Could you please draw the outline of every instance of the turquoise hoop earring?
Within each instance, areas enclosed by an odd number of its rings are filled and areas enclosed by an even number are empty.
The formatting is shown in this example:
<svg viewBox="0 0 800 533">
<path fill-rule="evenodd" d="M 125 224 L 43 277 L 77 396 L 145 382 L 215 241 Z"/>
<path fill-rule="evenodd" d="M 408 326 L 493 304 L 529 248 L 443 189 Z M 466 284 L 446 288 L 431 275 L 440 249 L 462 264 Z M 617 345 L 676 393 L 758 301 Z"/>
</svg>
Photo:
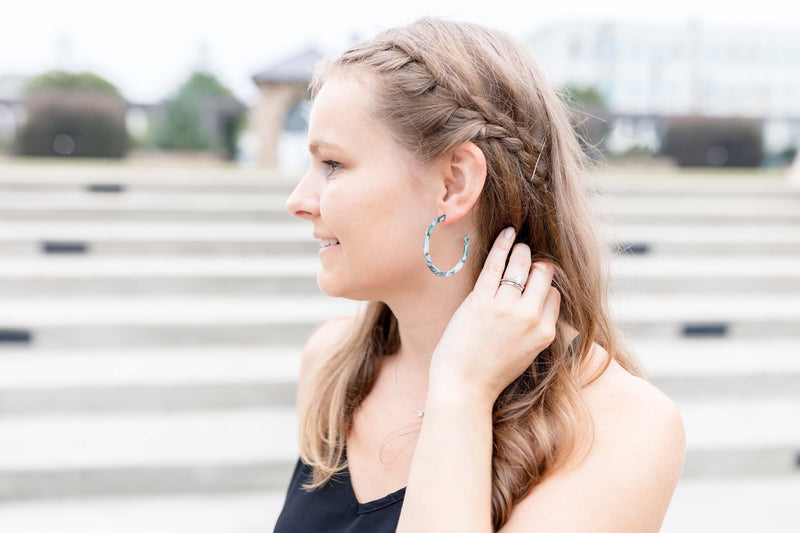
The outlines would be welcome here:
<svg viewBox="0 0 800 533">
<path fill-rule="evenodd" d="M 463 252 L 459 261 L 452 269 L 445 271 L 438 269 L 433 263 L 430 257 L 429 248 L 430 242 L 430 238 L 433 228 L 441 222 L 445 220 L 446 214 L 435 218 L 428 227 L 423 242 L 423 254 L 427 267 L 435 274 L 442 277 L 447 277 L 452 276 L 460 270 L 465 265 L 469 250 L 469 236 L 465 234 L 463 238 Z"/>
</svg>

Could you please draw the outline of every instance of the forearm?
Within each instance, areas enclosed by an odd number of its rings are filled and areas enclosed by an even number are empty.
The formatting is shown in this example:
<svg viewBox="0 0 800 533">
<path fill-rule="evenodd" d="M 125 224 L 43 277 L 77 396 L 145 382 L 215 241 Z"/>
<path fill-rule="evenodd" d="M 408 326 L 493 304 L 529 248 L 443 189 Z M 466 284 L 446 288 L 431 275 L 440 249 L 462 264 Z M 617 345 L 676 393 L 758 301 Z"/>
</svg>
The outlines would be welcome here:
<svg viewBox="0 0 800 533">
<path fill-rule="evenodd" d="M 414 454 L 404 501 L 397 531 L 401 533 L 437 532 L 484 533 L 493 531 L 491 518 L 492 456 L 492 403 L 484 399 L 453 391 L 448 392 L 431 390 L 426 405 L 425 416 Z"/>
</svg>

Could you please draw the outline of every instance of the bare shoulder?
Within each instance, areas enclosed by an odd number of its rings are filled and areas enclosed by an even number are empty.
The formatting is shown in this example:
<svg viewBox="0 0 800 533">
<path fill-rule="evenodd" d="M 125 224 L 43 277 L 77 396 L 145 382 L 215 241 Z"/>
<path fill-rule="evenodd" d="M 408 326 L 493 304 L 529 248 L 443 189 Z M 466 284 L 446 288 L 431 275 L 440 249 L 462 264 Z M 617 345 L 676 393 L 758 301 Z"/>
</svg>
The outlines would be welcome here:
<svg viewBox="0 0 800 533">
<path fill-rule="evenodd" d="M 586 454 L 575 457 L 549 475 L 515 506 L 510 519 L 502 531 L 535 531 L 654 532 L 659 530 L 682 469 L 686 447 L 683 423 L 676 404 L 650 383 L 629 373 L 613 359 L 600 377 L 581 390 L 593 422 L 593 438 Z M 588 366 L 604 361 L 607 355 L 601 347 L 594 345 Z"/>
<path fill-rule="evenodd" d="M 680 415 L 676 405 L 671 399 L 649 382 L 629 373 L 613 359 L 600 377 L 582 389 L 582 396 L 586 403 L 599 430 L 607 430 L 612 429 L 623 430 L 629 427 L 625 420 L 634 420 L 638 422 L 649 420 L 675 423 L 680 422 Z M 593 367 L 609 357 L 603 348 L 595 344 L 587 366 L 586 374 L 590 374 Z M 666 430 L 676 430 L 676 426 L 668 427 L 654 424 L 655 428 L 662 427 Z M 680 429 L 684 427 L 679 423 Z"/>
<path fill-rule="evenodd" d="M 305 387 L 312 374 L 313 369 L 324 363 L 325 357 L 331 353 L 333 348 L 344 339 L 349 332 L 354 322 L 354 316 L 340 316 L 326 321 L 318 325 L 309 336 L 303 350 L 298 381 L 298 403 L 304 398 Z"/>
</svg>

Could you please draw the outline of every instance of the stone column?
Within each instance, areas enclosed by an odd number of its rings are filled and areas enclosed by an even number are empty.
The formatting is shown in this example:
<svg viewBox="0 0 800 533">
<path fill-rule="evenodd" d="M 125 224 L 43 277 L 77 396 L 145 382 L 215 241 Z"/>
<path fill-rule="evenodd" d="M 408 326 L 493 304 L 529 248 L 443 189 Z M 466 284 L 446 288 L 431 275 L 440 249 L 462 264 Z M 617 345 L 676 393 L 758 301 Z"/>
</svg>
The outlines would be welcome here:
<svg viewBox="0 0 800 533">
<path fill-rule="evenodd" d="M 305 84 L 295 83 L 259 83 L 260 97 L 254 114 L 255 124 L 255 130 L 258 134 L 259 148 L 259 166 L 273 168 L 277 167 L 277 150 L 280 134 L 283 129 L 287 115 L 295 103 L 304 97 L 305 91 Z"/>
<path fill-rule="evenodd" d="M 794 189 L 800 190 L 800 154 L 797 154 L 794 159 L 793 163 L 787 172 L 787 178 L 789 186 Z"/>
</svg>

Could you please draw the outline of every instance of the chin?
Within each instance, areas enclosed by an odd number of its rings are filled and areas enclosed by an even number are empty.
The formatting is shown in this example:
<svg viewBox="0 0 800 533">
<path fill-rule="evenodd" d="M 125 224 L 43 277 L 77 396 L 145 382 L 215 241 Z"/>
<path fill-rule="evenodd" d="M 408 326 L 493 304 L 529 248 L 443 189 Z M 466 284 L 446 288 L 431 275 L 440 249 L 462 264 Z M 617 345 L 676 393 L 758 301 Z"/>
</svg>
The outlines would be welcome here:
<svg viewBox="0 0 800 533">
<path fill-rule="evenodd" d="M 330 279 L 326 279 L 322 276 L 318 276 L 318 285 L 321 291 L 331 297 L 344 298 L 357 301 L 369 301 L 379 299 L 375 292 L 364 286 L 358 286 L 346 285 L 341 283 L 337 283 Z"/>
</svg>

